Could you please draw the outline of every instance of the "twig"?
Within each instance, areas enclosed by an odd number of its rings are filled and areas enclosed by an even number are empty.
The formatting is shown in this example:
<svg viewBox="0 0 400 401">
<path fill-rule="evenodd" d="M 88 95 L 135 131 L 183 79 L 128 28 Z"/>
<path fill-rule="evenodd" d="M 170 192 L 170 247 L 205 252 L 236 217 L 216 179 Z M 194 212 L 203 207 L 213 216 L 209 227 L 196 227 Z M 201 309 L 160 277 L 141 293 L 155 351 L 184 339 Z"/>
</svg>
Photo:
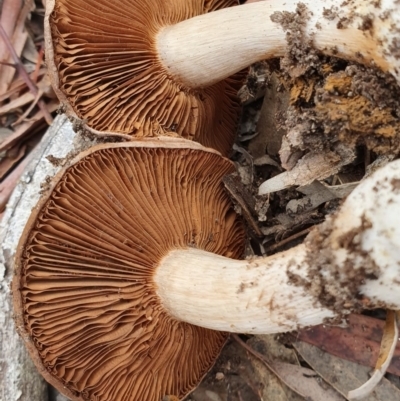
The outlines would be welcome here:
<svg viewBox="0 0 400 401">
<path fill-rule="evenodd" d="M 11 125 L 14 127 L 18 125 L 26 119 L 26 118 L 38 102 L 43 94 L 43 90 L 41 89 L 39 89 L 37 94 L 35 98 L 31 103 L 30 105 L 22 115 L 13 123 Z"/>
<path fill-rule="evenodd" d="M 0 61 L 0 65 L 8 66 L 11 67 L 16 68 L 15 64 L 2 61 Z"/>
<path fill-rule="evenodd" d="M 26 84 L 35 97 L 38 95 L 38 89 L 34 83 L 33 83 L 25 69 L 20 59 L 16 53 L 5 31 L 0 23 L 0 35 L 2 38 L 15 63 L 15 67 L 20 75 L 24 80 Z M 47 109 L 44 101 L 40 99 L 38 102 L 38 106 L 42 111 L 47 124 L 51 125 L 53 119 L 51 115 Z"/>
<path fill-rule="evenodd" d="M 265 356 L 260 353 L 256 351 L 242 340 L 240 338 L 237 334 L 231 334 L 231 335 L 234 340 L 251 354 L 262 362 L 272 371 L 274 371 L 271 366 L 270 363 Z"/>
<path fill-rule="evenodd" d="M 287 238 L 282 240 L 279 242 L 275 244 L 270 246 L 267 250 L 267 252 L 271 252 L 287 244 L 292 241 L 301 237 L 308 234 L 311 230 L 314 227 L 309 227 L 297 233 L 292 235 Z"/>
<path fill-rule="evenodd" d="M 258 359 L 288 387 L 295 393 L 308 400 L 321 400 L 323 399 L 327 401 L 344 401 L 344 398 L 333 389 L 322 386 L 320 382 L 321 378 L 317 373 L 310 369 L 288 363 L 275 361 L 269 361 L 268 358 L 253 349 L 240 339 L 237 335 L 233 334 L 232 337 L 252 355 Z M 300 381 L 295 379 L 297 377 Z M 304 382 L 306 379 L 307 383 Z"/>
<path fill-rule="evenodd" d="M 44 54 L 44 44 L 45 43 L 41 42 L 38 57 L 36 64 L 35 69 L 32 75 L 32 81 L 36 84 L 38 79 L 38 75 L 40 70 L 40 67 L 42 63 Z"/>
</svg>

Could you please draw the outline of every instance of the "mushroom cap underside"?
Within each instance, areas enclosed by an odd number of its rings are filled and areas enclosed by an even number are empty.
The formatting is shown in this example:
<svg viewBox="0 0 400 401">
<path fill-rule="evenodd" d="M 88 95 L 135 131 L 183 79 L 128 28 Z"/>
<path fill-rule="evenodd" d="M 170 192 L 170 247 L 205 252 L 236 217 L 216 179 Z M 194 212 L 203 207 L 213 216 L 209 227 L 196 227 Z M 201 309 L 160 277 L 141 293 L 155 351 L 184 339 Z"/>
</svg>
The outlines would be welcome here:
<svg viewBox="0 0 400 401">
<path fill-rule="evenodd" d="M 168 74 L 157 54 L 156 47 L 156 34 L 165 27 L 204 13 L 237 4 L 237 0 L 166 0 L 128 1 L 120 0 L 112 2 L 103 0 L 48 0 L 46 6 L 45 30 L 46 56 L 50 78 L 60 100 L 66 108 L 67 114 L 82 120 L 86 129 L 100 135 L 120 135 L 126 137 L 139 137 L 154 136 L 171 132 L 213 148 L 226 155 L 230 152 L 234 140 L 240 107 L 237 93 L 243 81 L 244 73 L 239 73 L 218 83 L 205 88 L 188 88 Z"/>
<path fill-rule="evenodd" d="M 21 238 L 16 256 L 13 292 L 17 326 L 36 365 L 47 381 L 73 400 L 123 401 L 134 400 L 159 401 L 166 395 L 174 395 L 180 399 L 193 390 L 211 367 L 226 340 L 226 334 L 198 327 L 173 319 L 163 308 L 155 291 L 152 275 L 160 260 L 171 250 L 191 246 L 233 258 L 242 256 L 245 239 L 244 226 L 234 210 L 222 183 L 222 177 L 233 170 L 233 164 L 212 150 L 199 150 L 201 145 L 178 139 L 165 142 L 145 140 L 135 143 L 100 145 L 80 155 L 72 165 L 57 175 L 33 212 Z M 181 144 L 182 148 L 173 148 L 174 143 Z"/>
</svg>

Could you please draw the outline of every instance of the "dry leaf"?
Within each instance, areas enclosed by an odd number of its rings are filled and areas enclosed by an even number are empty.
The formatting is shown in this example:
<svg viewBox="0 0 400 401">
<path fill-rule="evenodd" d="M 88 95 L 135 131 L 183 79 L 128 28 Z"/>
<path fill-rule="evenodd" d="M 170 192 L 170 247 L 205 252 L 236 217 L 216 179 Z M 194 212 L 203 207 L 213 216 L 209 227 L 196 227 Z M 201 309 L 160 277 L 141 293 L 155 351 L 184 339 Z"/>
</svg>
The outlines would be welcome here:
<svg viewBox="0 0 400 401">
<path fill-rule="evenodd" d="M 398 341 L 398 328 L 396 314 L 394 311 L 387 310 L 386 322 L 382 338 L 380 350 L 374 373 L 368 381 L 358 388 L 349 392 L 348 397 L 349 400 L 359 400 L 364 398 L 371 393 L 383 377 L 384 376 L 391 361 Z"/>
<path fill-rule="evenodd" d="M 36 114 L 29 120 L 19 125 L 17 129 L 9 136 L 0 143 L 0 151 L 3 151 L 9 149 L 19 142 L 24 137 L 34 134 L 39 127 L 43 128 L 45 126 L 45 122 L 43 118 L 43 114 L 41 110 L 38 110 Z M 54 100 L 47 104 L 48 111 L 51 113 L 57 110 L 59 103 Z"/>
<path fill-rule="evenodd" d="M 275 73 L 272 73 L 269 78 L 268 86 L 266 87 L 264 99 L 257 126 L 257 130 L 260 134 L 249 143 L 249 151 L 257 158 L 264 156 L 265 150 L 268 155 L 277 156 L 282 144 L 282 137 L 286 132 L 279 122 L 280 116 L 284 116 L 289 102 L 289 93 L 284 91 L 279 91 L 280 83 L 278 78 Z"/>
<path fill-rule="evenodd" d="M 34 8 L 34 4 L 33 0 L 27 0 L 23 2 L 20 0 L 5 0 L 3 4 L 2 15 L 0 21 L 12 45 L 18 56 L 20 56 L 24 47 L 27 38 L 27 34 L 25 30 L 25 21 L 28 15 Z M 6 92 L 15 74 L 15 68 L 5 65 L 0 65 L 0 93 Z M 12 63 L 14 63 L 3 41 L 0 41 L 0 60 Z"/>
<path fill-rule="evenodd" d="M 331 355 L 323 351 L 316 347 L 303 342 L 294 342 L 293 345 L 305 361 L 327 382 L 345 397 L 349 391 L 358 385 L 359 386 L 369 379 L 370 368 L 353 363 Z M 385 377 L 382 380 L 370 395 L 369 395 L 362 401 L 391 401 L 400 400 L 400 390 L 389 382 Z"/>
<path fill-rule="evenodd" d="M 262 183 L 259 189 L 259 195 L 264 195 L 270 193 L 279 191 L 295 185 L 307 185 L 316 180 L 322 180 L 338 172 L 341 167 L 350 163 L 354 160 L 355 156 L 354 152 L 349 149 L 339 148 L 339 146 L 336 152 L 310 152 L 297 162 L 296 166 L 291 170 L 280 174 Z"/>
<path fill-rule="evenodd" d="M 353 362 L 373 368 L 376 364 L 378 358 L 380 343 L 383 333 L 384 321 L 374 318 L 362 315 L 350 314 L 347 320 L 348 324 L 346 328 L 323 325 L 316 326 L 306 330 L 301 330 L 296 334 L 296 338 L 316 346 L 333 355 Z M 400 375 L 400 343 L 398 343 L 392 362 L 387 371 L 396 375 Z"/>
<path fill-rule="evenodd" d="M 0 164 L 0 180 L 3 180 L 5 175 L 25 156 L 26 150 L 26 145 L 21 145 L 23 146 L 18 146 L 17 145 L 15 149 L 10 149 L 7 153 L 5 157 L 1 159 Z"/>
<path fill-rule="evenodd" d="M 214 368 L 194 392 L 189 395 L 188 400 L 195 401 L 213 401 L 213 399 L 218 397 L 223 401 L 260 401 L 262 396 L 262 390 L 264 386 L 254 374 L 252 365 L 244 349 L 234 341 L 225 346 Z M 216 381 L 215 376 L 217 372 L 222 373 L 224 378 Z"/>
<path fill-rule="evenodd" d="M 302 212 L 305 210 L 313 210 L 322 204 L 326 202 L 334 199 L 346 197 L 358 184 L 358 182 L 354 183 L 335 186 L 328 186 L 318 181 L 311 182 L 311 184 L 297 188 L 297 191 L 306 195 L 308 195 L 300 199 L 293 199 L 289 201 L 286 207 L 286 211 L 290 213 L 297 213 Z"/>
<path fill-rule="evenodd" d="M 8 175 L 0 185 L 0 212 L 3 212 L 12 192 L 14 189 L 19 179 L 23 173 L 26 167 L 29 163 L 31 159 L 31 155 L 34 154 L 32 150 L 29 155 L 24 158 L 12 172 Z"/>
<path fill-rule="evenodd" d="M 344 401 L 345 398 L 323 381 L 317 373 L 310 369 L 281 362 L 274 362 L 272 365 L 273 370 L 284 383 L 295 392 L 305 397 L 307 401 Z"/>
<path fill-rule="evenodd" d="M 22 95 L 18 97 L 6 104 L 1 107 L 0 108 L 0 116 L 8 113 L 13 112 L 31 102 L 35 99 L 35 97 L 32 92 L 27 92 Z"/>
<path fill-rule="evenodd" d="M 344 401 L 343 397 L 321 380 L 319 376 L 312 370 L 299 366 L 299 363 L 292 350 L 287 350 L 285 346 L 276 341 L 272 335 L 268 336 L 255 336 L 245 344 L 237 335 L 232 336 L 258 360 L 252 360 L 256 375 L 264 383 L 263 400 L 269 400 L 273 401 L 284 400 L 295 400 L 304 399 L 310 401 Z M 294 363 L 281 362 L 286 359 Z M 271 370 L 276 377 L 276 378 L 271 377 Z"/>
</svg>

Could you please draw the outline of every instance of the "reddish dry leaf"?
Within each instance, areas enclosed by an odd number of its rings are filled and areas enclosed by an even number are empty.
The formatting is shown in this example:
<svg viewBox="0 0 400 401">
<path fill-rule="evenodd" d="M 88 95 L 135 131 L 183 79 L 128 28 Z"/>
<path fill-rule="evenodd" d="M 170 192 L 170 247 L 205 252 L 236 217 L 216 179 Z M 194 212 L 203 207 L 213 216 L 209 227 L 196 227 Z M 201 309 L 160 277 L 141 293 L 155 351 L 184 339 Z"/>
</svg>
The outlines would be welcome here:
<svg viewBox="0 0 400 401">
<path fill-rule="evenodd" d="M 22 6 L 23 2 L 22 0 L 4 0 L 3 3 L 2 10 L 0 18 L 0 22 L 8 36 L 10 37 L 14 31 L 15 26 L 17 21 L 20 10 Z M 8 54 L 7 48 L 3 42 L 0 42 L 0 61 L 6 58 Z"/>
<path fill-rule="evenodd" d="M 28 164 L 29 163 L 34 152 L 32 151 L 29 155 L 24 158 L 18 165 L 6 178 L 0 185 L 0 213 L 3 213 L 6 205 L 10 197 L 12 192 L 25 169 Z"/>
<path fill-rule="evenodd" d="M 328 383 L 346 398 L 348 392 L 357 386 L 360 386 L 368 380 L 370 376 L 371 368 L 354 363 L 331 355 L 314 346 L 303 342 L 299 341 L 292 343 L 294 347 L 305 361 Z M 364 398 L 363 401 L 391 401 L 400 400 L 400 390 L 386 378 L 383 378 L 371 394 Z"/>
<path fill-rule="evenodd" d="M 16 148 L 14 149 L 10 149 L 7 153 L 6 157 L 3 158 L 0 162 L 0 180 L 3 180 L 6 174 L 8 174 L 11 169 L 25 156 L 26 150 L 26 145 L 21 146 L 23 147 L 16 146 Z"/>
<path fill-rule="evenodd" d="M 251 346 L 240 339 L 238 335 L 232 333 L 232 337 L 244 348 L 266 366 L 268 370 L 274 373 L 280 380 L 283 383 L 295 393 L 310 401 L 318 401 L 322 400 L 329 401 L 344 401 L 344 398 L 336 391 L 326 383 L 322 381 L 319 375 L 312 370 L 296 365 L 289 363 L 271 360 L 268 357 L 257 351 Z M 258 339 L 262 342 L 261 338 Z"/>
<path fill-rule="evenodd" d="M 0 143 L 0 152 L 11 148 L 25 137 L 32 134 L 36 131 L 39 126 L 43 127 L 45 123 L 44 124 L 43 114 L 40 109 L 30 120 L 19 125 L 15 132 L 7 138 L 7 139 Z M 53 100 L 46 105 L 49 112 L 51 113 L 55 111 L 59 106 L 58 101 Z"/>
<path fill-rule="evenodd" d="M 20 96 L 0 107 L 0 116 L 3 115 L 13 112 L 14 112 L 31 102 L 35 99 L 35 96 L 30 92 L 26 92 Z"/>
<path fill-rule="evenodd" d="M 367 381 L 361 386 L 354 390 L 349 391 L 347 398 L 350 400 L 358 400 L 363 399 L 372 392 L 383 378 L 392 359 L 395 348 L 398 341 L 398 329 L 396 316 L 396 312 L 387 309 L 386 321 L 382 338 L 380 350 L 377 362 L 373 373 L 369 380 Z"/>
<path fill-rule="evenodd" d="M 37 101 L 39 107 L 42 111 L 44 117 L 49 125 L 51 124 L 53 120 L 51 115 L 46 107 L 46 105 L 40 98 L 40 92 L 36 86 L 32 81 L 29 76 L 19 57 L 19 55 L 4 30 L 0 24 L 0 34 L 1 38 L 6 44 L 19 75 L 25 80 L 27 86 L 34 96 Z M 25 6 L 23 10 L 27 7 Z"/>
<path fill-rule="evenodd" d="M 351 314 L 348 319 L 348 327 L 344 328 L 319 325 L 307 330 L 302 330 L 298 332 L 296 339 L 312 344 L 333 355 L 366 366 L 375 367 L 378 358 L 385 322 L 378 319 L 361 315 Z M 387 371 L 396 375 L 400 376 L 400 344 L 398 343 L 392 361 Z"/>
<path fill-rule="evenodd" d="M 8 99 L 12 100 L 13 99 L 18 96 L 20 92 L 27 89 L 27 87 L 25 81 L 20 77 L 18 77 L 12 82 L 9 89 L 5 92 L 0 94 L 0 102 L 2 102 Z M 39 70 L 37 78 L 41 79 L 46 72 L 46 69 L 43 68 Z M 34 76 L 35 72 L 31 72 L 33 73 L 29 74 L 32 80 L 34 80 Z"/>
<path fill-rule="evenodd" d="M 396 313 L 393 311 L 387 310 L 387 314 L 386 321 L 382 338 L 380 350 L 375 368 L 376 370 L 381 369 L 386 362 L 388 358 L 393 347 L 393 342 L 396 341 L 398 342 L 398 335 Z"/>
<path fill-rule="evenodd" d="M 9 113 L 23 106 L 31 101 L 35 100 L 35 96 L 27 87 L 25 81 L 19 81 L 17 86 L 15 83 L 17 81 L 14 81 L 9 90 L 0 96 L 0 101 L 3 101 L 9 99 L 9 102 L 0 107 L 0 113 L 1 115 Z M 41 96 L 45 94 L 46 96 L 51 98 L 55 98 L 55 94 L 52 90 L 50 82 L 48 76 L 42 74 L 41 77 L 42 78 L 37 85 L 38 92 Z M 33 77 L 33 73 L 30 75 Z"/>
<path fill-rule="evenodd" d="M 5 31 L 17 55 L 20 56 L 24 47 L 27 38 L 27 34 L 25 30 L 25 21 L 29 13 L 33 10 L 34 6 L 33 0 L 27 0 L 23 2 L 20 0 L 13 0 L 9 1 L 5 1 L 3 4 L 1 20 L 1 24 Z M 15 70 L 13 67 L 2 65 L 0 68 L 0 93 L 2 93 L 8 89 L 15 74 Z M 13 59 L 10 54 L 4 41 L 1 41 L 1 55 L 0 60 L 4 62 L 13 63 Z M 11 12 L 11 17 L 6 13 Z M 17 6 L 18 8 L 18 14 L 17 11 Z"/>
</svg>

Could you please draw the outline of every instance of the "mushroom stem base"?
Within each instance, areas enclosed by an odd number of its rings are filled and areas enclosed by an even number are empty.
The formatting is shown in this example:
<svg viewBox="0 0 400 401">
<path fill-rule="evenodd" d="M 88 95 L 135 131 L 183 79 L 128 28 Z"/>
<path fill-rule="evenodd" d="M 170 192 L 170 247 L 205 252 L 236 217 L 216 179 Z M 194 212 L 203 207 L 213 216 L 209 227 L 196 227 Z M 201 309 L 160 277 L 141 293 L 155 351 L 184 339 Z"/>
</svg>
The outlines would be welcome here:
<svg viewBox="0 0 400 401">
<path fill-rule="evenodd" d="M 340 320 L 344 315 L 359 309 L 380 307 L 400 310 L 400 226 L 398 222 L 400 214 L 400 160 L 396 160 L 377 171 L 355 188 L 335 215 L 329 217 L 326 222 L 311 232 L 303 244 L 273 256 L 249 260 L 233 260 L 197 249 L 172 250 L 165 256 L 156 270 L 155 281 L 160 299 L 171 315 L 177 319 L 216 330 L 261 334 L 289 331 L 302 327 L 319 324 L 334 319 Z"/>
<path fill-rule="evenodd" d="M 302 245 L 288 252 L 267 258 L 247 260 L 233 260 L 197 249 L 173 250 L 163 259 L 156 272 L 155 279 L 158 294 L 164 306 L 175 319 L 217 330 L 258 334 L 290 331 L 301 327 L 318 324 L 329 318 L 334 318 L 339 315 L 331 310 L 323 307 L 304 287 L 291 283 L 291 274 L 287 271 L 293 267 L 304 280 L 307 276 L 306 247 Z"/>
<path fill-rule="evenodd" d="M 259 60 L 275 57 L 282 57 L 287 51 L 291 38 L 295 41 L 294 45 L 298 47 L 299 34 L 304 37 L 304 46 L 309 40 L 316 49 L 325 54 L 376 66 L 400 79 L 400 65 L 398 57 L 398 30 L 400 26 L 400 14 L 395 0 L 381 0 L 378 5 L 375 0 L 356 0 L 345 2 L 341 0 L 325 0 L 320 2 L 313 0 L 267 0 L 225 9 L 198 16 L 163 29 L 157 36 L 157 46 L 161 61 L 168 72 L 183 84 L 190 87 L 202 87 L 210 85 L 223 79 Z M 288 38 L 285 32 L 290 32 Z"/>
</svg>

